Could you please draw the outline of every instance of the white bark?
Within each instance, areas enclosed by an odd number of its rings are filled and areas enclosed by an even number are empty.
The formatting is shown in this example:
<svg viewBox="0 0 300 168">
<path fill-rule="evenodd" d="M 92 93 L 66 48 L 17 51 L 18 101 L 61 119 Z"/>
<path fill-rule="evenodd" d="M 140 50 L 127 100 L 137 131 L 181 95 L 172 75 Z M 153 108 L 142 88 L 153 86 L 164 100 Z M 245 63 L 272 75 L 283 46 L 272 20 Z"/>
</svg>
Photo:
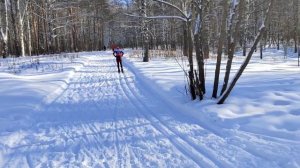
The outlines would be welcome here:
<svg viewBox="0 0 300 168">
<path fill-rule="evenodd" d="M 245 59 L 243 63 L 232 80 L 229 86 L 224 92 L 219 99 L 218 104 L 223 104 L 224 102 L 227 98 L 231 92 L 238 80 L 239 79 L 246 68 L 254 52 L 256 47 L 260 40 L 262 36 L 262 35 L 266 28 L 265 29 L 265 24 L 268 20 L 269 22 L 269 17 L 270 17 L 269 13 L 272 7 L 274 0 L 270 0 L 270 2 L 268 6 L 268 9 L 266 13 L 258 33 L 256 36 L 256 37 L 250 51 Z"/>
<path fill-rule="evenodd" d="M 148 29 L 146 21 L 147 16 L 146 9 L 146 0 L 142 0 L 141 3 L 142 3 L 141 6 L 143 19 L 142 22 L 142 32 L 144 40 L 144 56 L 143 60 L 144 62 L 148 62 L 149 60 L 149 38 Z"/>
<path fill-rule="evenodd" d="M 31 31 L 30 20 L 30 16 L 28 11 L 27 14 L 27 24 L 28 38 L 28 53 L 30 57 L 32 54 L 32 42 Z"/>
<path fill-rule="evenodd" d="M 25 49 L 24 34 L 24 18 L 23 16 L 25 15 L 22 15 L 20 7 L 20 0 L 17 0 L 17 11 L 19 19 L 19 26 L 20 36 L 21 52 L 21 56 L 23 56 L 24 58 L 25 54 Z M 26 12 L 24 9 L 24 13 Z"/>
<path fill-rule="evenodd" d="M 5 8 L 4 15 L 0 15 L 0 31 L 1 39 L 3 40 L 4 46 L 4 50 L 2 54 L 6 56 L 8 51 L 8 46 L 7 48 L 8 42 L 8 0 L 4 0 L 4 4 Z M 5 17 L 5 23 L 2 23 L 2 16 Z"/>
</svg>

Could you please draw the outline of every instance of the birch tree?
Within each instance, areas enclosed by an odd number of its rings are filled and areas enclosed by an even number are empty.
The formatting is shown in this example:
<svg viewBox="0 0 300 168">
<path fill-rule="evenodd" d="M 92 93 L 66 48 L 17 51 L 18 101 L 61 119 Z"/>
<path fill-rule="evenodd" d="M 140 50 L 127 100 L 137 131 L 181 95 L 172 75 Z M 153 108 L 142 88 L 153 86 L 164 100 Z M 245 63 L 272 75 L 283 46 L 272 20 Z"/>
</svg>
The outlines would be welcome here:
<svg viewBox="0 0 300 168">
<path fill-rule="evenodd" d="M 212 96 L 213 98 L 217 98 L 218 88 L 219 82 L 219 78 L 221 66 L 221 62 L 223 50 L 224 43 L 225 39 L 226 31 L 226 24 L 228 13 L 228 1 L 226 0 L 222 0 L 222 17 L 223 15 L 221 22 L 221 30 L 218 41 L 217 55 L 217 59 L 215 71 L 215 76 L 214 81 L 213 92 Z"/>
<path fill-rule="evenodd" d="M 8 23 L 9 25 L 8 18 L 8 0 L 4 0 L 4 10 L 3 14 L 0 15 L 0 39 L 2 42 L 3 47 L 2 50 L 1 48 L 2 52 L 1 54 L 3 58 L 7 57 L 8 53 Z M 1 1 L 0 3 L 2 3 Z"/>
<path fill-rule="evenodd" d="M 16 12 L 18 16 L 19 24 L 19 34 L 20 34 L 19 36 L 21 48 L 21 56 L 25 57 L 25 50 L 24 33 L 24 18 L 26 14 L 27 7 L 27 3 L 25 0 L 25 5 L 23 5 L 24 7 L 25 8 L 21 9 L 20 2 L 20 0 L 16 0 L 16 3 L 17 7 Z"/>
<path fill-rule="evenodd" d="M 269 14 L 269 13 L 272 8 L 273 2 L 275 0 L 270 0 L 267 11 L 266 11 L 264 19 L 262 19 L 261 27 L 260 27 L 257 35 L 251 48 L 251 49 L 248 54 L 246 58 L 236 74 L 233 79 L 229 86 L 224 92 L 224 93 L 220 98 L 218 102 L 218 104 L 223 104 L 224 102 L 227 98 L 231 92 L 238 80 L 239 79 L 246 68 L 261 38 L 266 28 L 265 25 L 269 20 L 270 15 Z"/>
<path fill-rule="evenodd" d="M 144 55 L 143 60 L 144 62 L 148 62 L 149 60 L 149 37 L 148 33 L 147 20 L 146 21 L 147 16 L 146 5 L 147 7 L 146 2 L 148 0 L 141 0 L 141 10 L 143 18 L 142 21 L 142 29 L 143 39 Z"/>
<path fill-rule="evenodd" d="M 227 87 L 230 75 L 231 67 L 236 45 L 239 35 L 240 24 L 241 24 L 243 16 L 243 12 L 244 4 L 245 0 L 232 0 L 231 3 L 231 7 L 229 15 L 227 32 L 228 52 L 228 57 L 227 59 L 226 70 L 223 85 L 221 92 L 221 94 L 223 94 Z M 237 17 L 235 25 L 234 22 L 236 17 Z"/>
<path fill-rule="evenodd" d="M 182 20 L 184 24 L 186 29 L 187 36 L 188 55 L 189 69 L 188 73 L 189 81 L 189 87 L 191 95 L 192 100 L 196 99 L 195 82 L 194 84 L 195 79 L 194 78 L 193 49 L 193 42 L 192 23 L 192 2 L 191 0 L 183 1 L 180 3 L 181 7 L 175 5 L 171 3 L 161 0 L 152 0 L 159 3 L 165 5 L 174 10 L 178 13 L 178 15 L 162 16 L 149 16 L 145 17 L 145 15 L 141 16 L 145 19 L 177 19 Z M 139 16 L 130 15 L 134 17 L 138 17 Z"/>
<path fill-rule="evenodd" d="M 294 30 L 293 31 L 294 47 L 294 51 L 296 54 L 298 50 L 297 49 L 298 45 L 300 42 L 298 38 L 299 34 L 299 30 L 297 29 L 300 29 L 299 26 L 299 8 L 300 8 L 299 4 L 299 0 L 293 0 L 293 18 L 294 22 L 293 27 Z"/>
</svg>

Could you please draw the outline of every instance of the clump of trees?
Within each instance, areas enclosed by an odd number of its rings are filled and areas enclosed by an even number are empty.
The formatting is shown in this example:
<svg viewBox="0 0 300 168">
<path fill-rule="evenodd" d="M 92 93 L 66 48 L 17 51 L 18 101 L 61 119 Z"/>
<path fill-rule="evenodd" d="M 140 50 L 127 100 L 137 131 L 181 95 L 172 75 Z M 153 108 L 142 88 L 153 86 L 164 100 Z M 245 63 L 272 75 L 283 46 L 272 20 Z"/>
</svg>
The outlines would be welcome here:
<svg viewBox="0 0 300 168">
<path fill-rule="evenodd" d="M 135 19 L 139 18 L 143 24 L 147 23 L 147 30 L 142 29 L 142 34 L 144 38 L 147 34 L 151 38 L 144 44 L 144 48 L 157 49 L 155 48 L 166 49 L 182 49 L 183 55 L 187 56 L 189 64 L 188 75 L 189 90 L 192 100 L 199 98 L 201 101 L 206 93 L 204 64 L 204 60 L 208 58 L 213 54 L 217 56 L 212 97 L 218 99 L 218 104 L 223 104 L 229 94 L 247 66 L 251 58 L 254 51 L 259 47 L 262 49 L 267 46 L 275 46 L 279 49 L 280 48 L 294 47 L 294 52 L 298 51 L 300 29 L 299 20 L 300 15 L 299 10 L 300 6 L 298 0 L 217 0 L 213 1 L 209 0 L 155 0 L 147 1 L 146 5 L 144 0 L 134 0 L 135 7 L 132 8 L 132 13 L 126 15 Z M 241 49 L 245 58 L 244 62 L 230 82 L 231 68 L 233 58 L 237 48 Z M 222 55 L 226 55 L 226 69 L 221 89 L 219 94 L 219 80 Z M 143 15 L 138 12 L 144 9 L 147 11 L 142 11 Z M 143 54 L 146 56 L 147 52 Z"/>
</svg>

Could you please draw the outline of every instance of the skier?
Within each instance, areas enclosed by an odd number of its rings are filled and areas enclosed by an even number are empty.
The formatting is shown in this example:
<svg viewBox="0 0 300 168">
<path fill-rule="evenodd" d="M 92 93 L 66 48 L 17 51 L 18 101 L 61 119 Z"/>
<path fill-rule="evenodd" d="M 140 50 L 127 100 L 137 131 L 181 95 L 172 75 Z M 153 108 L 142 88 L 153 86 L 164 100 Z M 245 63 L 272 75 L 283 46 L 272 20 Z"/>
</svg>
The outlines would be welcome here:
<svg viewBox="0 0 300 168">
<path fill-rule="evenodd" d="M 120 68 L 121 66 L 121 70 L 123 74 L 122 58 L 122 57 L 124 54 L 124 52 L 118 47 L 116 47 L 113 51 L 113 55 L 115 56 L 117 64 L 119 74 L 120 72 Z"/>
</svg>

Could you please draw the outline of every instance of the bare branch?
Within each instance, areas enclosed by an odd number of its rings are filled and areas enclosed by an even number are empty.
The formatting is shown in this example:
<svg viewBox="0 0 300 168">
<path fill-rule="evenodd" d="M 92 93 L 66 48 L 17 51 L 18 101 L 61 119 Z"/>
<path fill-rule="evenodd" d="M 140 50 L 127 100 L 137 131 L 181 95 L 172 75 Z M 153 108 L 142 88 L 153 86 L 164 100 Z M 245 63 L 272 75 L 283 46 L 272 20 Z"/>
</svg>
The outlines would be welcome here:
<svg viewBox="0 0 300 168">
<path fill-rule="evenodd" d="M 187 19 L 190 18 L 186 15 L 188 14 L 186 14 L 178 7 L 168 2 L 167 2 L 160 0 L 152 0 L 154 1 L 165 4 L 171 7 L 172 7 L 178 11 Z"/>
<path fill-rule="evenodd" d="M 153 16 L 145 17 L 136 15 L 126 14 L 125 15 L 127 16 L 140 18 L 151 19 L 177 19 L 181 20 L 185 22 L 187 21 L 187 18 L 182 17 L 178 16 Z"/>
</svg>

